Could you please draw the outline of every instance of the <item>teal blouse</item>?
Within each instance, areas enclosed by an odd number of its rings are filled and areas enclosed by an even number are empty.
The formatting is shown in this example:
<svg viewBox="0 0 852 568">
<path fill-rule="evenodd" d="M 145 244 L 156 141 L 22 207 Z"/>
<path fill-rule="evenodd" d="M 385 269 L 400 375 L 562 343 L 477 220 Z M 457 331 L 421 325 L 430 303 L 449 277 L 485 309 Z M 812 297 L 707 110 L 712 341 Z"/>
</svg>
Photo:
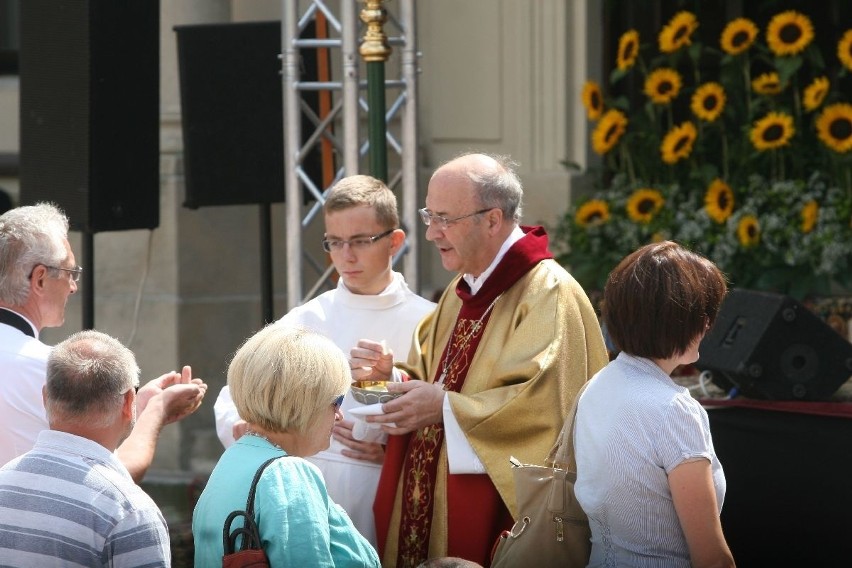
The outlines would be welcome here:
<svg viewBox="0 0 852 568">
<path fill-rule="evenodd" d="M 194 509 L 192 527 L 195 550 L 195 567 L 221 567 L 223 552 L 222 532 L 225 519 L 231 511 L 245 509 L 250 484 L 258 467 L 266 460 L 277 455 L 285 456 L 269 465 L 263 473 L 258 484 L 255 502 L 255 515 L 263 546 L 271 566 L 364 567 L 380 567 L 378 554 L 369 543 L 355 528 L 344 510 L 329 498 L 321 472 L 312 463 L 297 457 L 291 457 L 265 440 L 254 436 L 244 436 L 224 452 L 212 473 Z"/>
</svg>

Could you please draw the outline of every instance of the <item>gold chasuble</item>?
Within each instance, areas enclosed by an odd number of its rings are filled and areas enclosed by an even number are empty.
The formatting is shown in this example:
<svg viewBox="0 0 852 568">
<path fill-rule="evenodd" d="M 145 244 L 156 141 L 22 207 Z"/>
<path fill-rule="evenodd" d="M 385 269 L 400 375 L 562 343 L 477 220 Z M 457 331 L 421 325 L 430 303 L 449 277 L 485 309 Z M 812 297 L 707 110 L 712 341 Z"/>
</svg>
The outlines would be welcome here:
<svg viewBox="0 0 852 568">
<path fill-rule="evenodd" d="M 509 456 L 513 455 L 524 463 L 543 463 L 560 430 L 571 404 L 581 385 L 608 362 L 596 314 L 581 287 L 551 256 L 545 231 L 540 227 L 522 227 L 526 235 L 511 247 L 476 296 L 460 276 L 447 288 L 435 312 L 420 322 L 407 365 L 399 366 L 414 379 L 443 383 L 454 415 L 469 442 L 486 469 L 487 474 L 449 474 L 443 424 L 435 424 L 403 436 L 390 436 L 374 508 L 383 567 L 416 566 L 427 558 L 447 556 L 462 557 L 488 567 L 491 547 L 502 529 L 510 528 L 517 511 Z"/>
</svg>

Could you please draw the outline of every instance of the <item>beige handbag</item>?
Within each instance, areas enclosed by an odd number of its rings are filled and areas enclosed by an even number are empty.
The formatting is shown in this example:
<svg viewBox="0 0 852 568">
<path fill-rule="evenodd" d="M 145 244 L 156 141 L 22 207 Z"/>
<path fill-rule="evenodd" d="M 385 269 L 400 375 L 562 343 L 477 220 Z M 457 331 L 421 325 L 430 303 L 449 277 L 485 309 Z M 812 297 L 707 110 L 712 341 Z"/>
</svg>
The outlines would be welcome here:
<svg viewBox="0 0 852 568">
<path fill-rule="evenodd" d="M 585 385 L 577 395 L 557 441 L 551 450 L 543 466 L 522 464 L 514 457 L 510 458 L 513 470 L 519 517 L 511 531 L 504 531 L 496 543 L 492 555 L 492 568 L 502 568 L 534 566 L 538 568 L 555 567 L 565 568 L 584 567 L 588 564 L 591 546 L 588 519 L 575 497 L 576 465 L 573 448 L 573 429 L 578 400 L 584 389 Z"/>
</svg>

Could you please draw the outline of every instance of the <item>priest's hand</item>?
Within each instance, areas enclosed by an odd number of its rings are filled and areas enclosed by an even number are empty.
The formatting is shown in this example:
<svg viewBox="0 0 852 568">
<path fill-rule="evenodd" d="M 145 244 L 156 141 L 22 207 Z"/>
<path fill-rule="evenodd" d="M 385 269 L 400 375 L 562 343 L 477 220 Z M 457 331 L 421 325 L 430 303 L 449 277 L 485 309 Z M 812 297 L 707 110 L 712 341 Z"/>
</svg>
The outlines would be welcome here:
<svg viewBox="0 0 852 568">
<path fill-rule="evenodd" d="M 380 443 L 365 442 L 357 440 L 353 435 L 353 429 L 354 425 L 353 421 L 344 419 L 336 422 L 333 429 L 333 437 L 346 447 L 341 451 L 342 455 L 350 458 L 378 464 L 382 464 L 384 457 L 384 448 Z"/>
<path fill-rule="evenodd" d="M 390 380 L 393 367 L 393 353 L 383 343 L 365 339 L 361 339 L 350 351 L 349 363 L 353 381 L 364 380 Z"/>
<path fill-rule="evenodd" d="M 443 401 L 445 393 L 441 385 L 415 380 L 403 382 L 393 382 L 387 384 L 388 392 L 405 394 L 382 405 L 383 415 L 365 416 L 367 422 L 383 424 L 383 429 L 390 434 L 398 435 L 405 434 L 432 424 L 437 424 L 443 422 Z"/>
</svg>

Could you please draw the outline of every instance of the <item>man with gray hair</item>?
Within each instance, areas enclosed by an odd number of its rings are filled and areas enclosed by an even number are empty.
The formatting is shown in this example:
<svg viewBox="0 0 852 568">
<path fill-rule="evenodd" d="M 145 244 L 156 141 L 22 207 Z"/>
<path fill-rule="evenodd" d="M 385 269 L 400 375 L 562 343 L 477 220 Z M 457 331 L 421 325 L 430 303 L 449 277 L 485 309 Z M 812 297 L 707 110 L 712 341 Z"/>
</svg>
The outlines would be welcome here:
<svg viewBox="0 0 852 568">
<path fill-rule="evenodd" d="M 0 215 L 0 466 L 31 449 L 39 432 L 48 428 L 42 397 L 47 357 L 51 348 L 38 339 L 44 327 L 57 327 L 63 325 L 67 300 L 77 289 L 82 269 L 77 264 L 68 239 L 69 221 L 55 205 L 43 204 L 19 207 Z M 202 380 L 191 378 L 191 368 L 186 366 L 181 373 L 171 372 L 149 382 L 138 393 L 137 408 L 140 423 L 117 453 L 135 480 L 141 480 L 152 461 L 160 431 L 164 425 L 179 420 L 195 411 L 202 402 L 207 386 Z"/>
<path fill-rule="evenodd" d="M 519 519 L 509 455 L 527 463 L 537 463 L 547 455 L 580 388 L 608 360 L 596 314 L 580 285 L 553 259 L 543 227 L 520 226 L 523 188 L 510 158 L 474 153 L 455 158 L 438 168 L 430 179 L 421 218 L 426 228 L 426 239 L 434 243 L 445 270 L 458 273 L 441 298 L 435 311 L 419 323 L 407 366 L 393 361 L 375 341 L 363 340 L 350 353 L 353 376 L 358 379 L 409 378 L 388 384 L 388 390 L 403 395 L 382 405 L 382 414 L 367 417 L 368 422 L 382 425 L 390 435 L 374 507 L 383 567 L 416 566 L 428 558 L 451 556 L 488 566 L 495 537 Z"/>
<path fill-rule="evenodd" d="M 133 353 L 114 338 L 92 330 L 76 333 L 53 348 L 48 359 L 43 398 L 50 429 L 40 432 L 34 448 L 0 468 L 0 557 L 6 566 L 140 566 L 169 566 L 171 561 L 167 525 L 158 507 L 135 483 L 114 452 L 133 429 L 136 419 L 136 404 L 139 370 Z"/>
</svg>

